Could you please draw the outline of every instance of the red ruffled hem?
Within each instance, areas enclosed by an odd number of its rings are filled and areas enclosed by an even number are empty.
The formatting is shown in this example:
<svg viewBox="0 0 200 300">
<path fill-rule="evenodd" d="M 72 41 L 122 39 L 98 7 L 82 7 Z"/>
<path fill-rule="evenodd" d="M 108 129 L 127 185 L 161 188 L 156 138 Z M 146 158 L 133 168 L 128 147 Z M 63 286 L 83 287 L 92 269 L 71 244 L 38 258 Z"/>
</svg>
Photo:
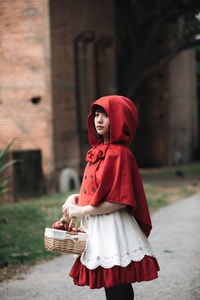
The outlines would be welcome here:
<svg viewBox="0 0 200 300">
<path fill-rule="evenodd" d="M 82 286 L 88 285 L 92 289 L 106 287 L 117 286 L 121 284 L 134 283 L 134 282 L 149 281 L 157 278 L 158 276 L 157 272 L 160 270 L 157 260 L 154 257 L 146 256 L 139 262 L 132 261 L 127 267 L 115 266 L 109 269 L 106 269 L 100 266 L 93 270 L 89 269 L 80 262 L 80 257 L 77 258 L 69 274 L 73 279 L 75 285 Z"/>
</svg>

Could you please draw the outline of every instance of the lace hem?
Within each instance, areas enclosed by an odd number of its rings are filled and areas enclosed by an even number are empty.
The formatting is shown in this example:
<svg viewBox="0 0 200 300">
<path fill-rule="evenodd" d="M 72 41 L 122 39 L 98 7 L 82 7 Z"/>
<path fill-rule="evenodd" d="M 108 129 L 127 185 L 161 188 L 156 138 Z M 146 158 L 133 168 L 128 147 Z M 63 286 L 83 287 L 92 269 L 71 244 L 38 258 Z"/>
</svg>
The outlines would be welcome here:
<svg viewBox="0 0 200 300">
<path fill-rule="evenodd" d="M 102 257 L 98 256 L 96 257 L 84 258 L 84 255 L 81 256 L 81 263 L 91 270 L 96 268 L 100 266 L 107 269 L 117 265 L 118 266 L 125 267 L 129 265 L 131 261 L 137 261 L 135 262 L 141 261 L 144 257 L 145 255 L 154 257 L 153 253 L 149 249 L 142 247 L 140 247 L 133 250 L 129 250 L 125 253 L 123 255 L 115 254 L 109 257 Z"/>
</svg>

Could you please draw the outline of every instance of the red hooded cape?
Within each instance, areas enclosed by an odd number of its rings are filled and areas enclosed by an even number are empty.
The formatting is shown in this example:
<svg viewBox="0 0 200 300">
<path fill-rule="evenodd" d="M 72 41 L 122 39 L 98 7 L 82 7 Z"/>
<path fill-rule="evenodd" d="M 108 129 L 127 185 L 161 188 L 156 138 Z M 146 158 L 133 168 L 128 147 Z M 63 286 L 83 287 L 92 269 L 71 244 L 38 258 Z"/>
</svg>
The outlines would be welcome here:
<svg viewBox="0 0 200 300">
<path fill-rule="evenodd" d="M 122 203 L 130 206 L 133 215 L 146 236 L 148 237 L 152 228 L 150 216 L 142 182 L 134 156 L 127 146 L 133 139 L 136 129 L 138 121 L 137 109 L 131 100 L 122 96 L 113 95 L 100 98 L 91 105 L 91 111 L 88 117 L 88 128 L 89 142 L 93 148 L 88 151 L 86 158 L 87 162 L 80 191 L 79 202 L 79 206 L 92 205 L 98 205 L 103 201 L 108 201 L 118 203 Z M 94 120 L 94 111 L 95 105 L 99 105 L 103 107 L 107 113 L 110 123 L 110 141 L 104 144 L 95 137 L 93 128 Z"/>
</svg>

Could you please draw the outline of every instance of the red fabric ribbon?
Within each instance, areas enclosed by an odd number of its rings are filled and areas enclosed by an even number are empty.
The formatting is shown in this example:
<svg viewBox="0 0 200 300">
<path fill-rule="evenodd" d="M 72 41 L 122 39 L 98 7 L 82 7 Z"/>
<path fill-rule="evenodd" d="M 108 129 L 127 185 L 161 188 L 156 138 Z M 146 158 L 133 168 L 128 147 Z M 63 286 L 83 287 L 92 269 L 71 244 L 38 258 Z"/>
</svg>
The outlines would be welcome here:
<svg viewBox="0 0 200 300">
<path fill-rule="evenodd" d="M 91 149 L 87 152 L 86 160 L 87 162 L 91 162 L 92 164 L 96 163 L 99 159 L 103 159 L 105 156 L 108 146 L 103 144 L 104 145 L 99 145 Z"/>
</svg>

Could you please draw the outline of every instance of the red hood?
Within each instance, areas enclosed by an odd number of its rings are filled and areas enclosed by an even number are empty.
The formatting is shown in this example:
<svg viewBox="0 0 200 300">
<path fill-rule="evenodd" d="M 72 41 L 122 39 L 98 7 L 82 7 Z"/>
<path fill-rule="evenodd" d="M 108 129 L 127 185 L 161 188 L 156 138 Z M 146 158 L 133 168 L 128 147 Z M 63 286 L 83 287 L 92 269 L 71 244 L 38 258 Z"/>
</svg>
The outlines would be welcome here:
<svg viewBox="0 0 200 300">
<path fill-rule="evenodd" d="M 102 97 L 96 101 L 92 104 L 90 109 L 90 113 L 88 117 L 88 129 L 89 141 L 92 147 L 99 143 L 99 141 L 94 135 L 93 125 L 94 121 L 94 111 L 95 105 L 99 105 L 103 107 L 107 113 L 110 123 L 110 143 L 116 143 L 118 142 L 126 144 L 130 144 L 135 134 L 136 128 L 137 128 L 138 118 L 137 110 L 135 106 L 132 101 L 125 97 L 116 95 Z"/>
</svg>

